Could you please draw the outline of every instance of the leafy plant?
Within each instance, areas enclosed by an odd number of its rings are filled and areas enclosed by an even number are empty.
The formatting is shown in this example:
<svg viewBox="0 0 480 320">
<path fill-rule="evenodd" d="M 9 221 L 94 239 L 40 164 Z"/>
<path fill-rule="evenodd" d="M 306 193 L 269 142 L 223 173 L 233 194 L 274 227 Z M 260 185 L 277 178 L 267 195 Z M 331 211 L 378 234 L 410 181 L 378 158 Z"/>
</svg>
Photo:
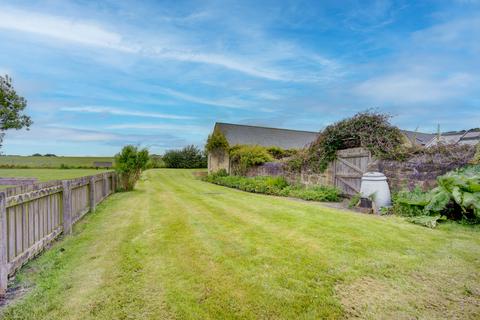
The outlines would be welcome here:
<svg viewBox="0 0 480 320">
<path fill-rule="evenodd" d="M 473 218 L 480 219 L 480 166 L 472 166 L 464 169 L 450 172 L 437 178 L 438 186 L 430 192 L 430 202 L 425 206 L 425 211 L 431 213 L 446 211 L 449 204 L 454 203 L 460 209 L 449 214 L 449 218 L 457 219 L 462 218 L 471 219 Z"/>
<path fill-rule="evenodd" d="M 422 188 L 417 187 L 411 191 L 407 190 L 403 190 L 393 195 L 393 211 L 397 214 L 403 216 L 408 216 L 410 217 L 423 215 L 425 206 L 429 203 L 430 199 L 430 195 L 426 192 L 422 191 Z"/>
<path fill-rule="evenodd" d="M 185 147 L 180 150 L 170 150 L 165 153 L 162 158 L 163 162 L 165 163 L 165 167 L 170 168 L 207 168 L 207 159 L 205 153 L 198 148 L 193 145 L 190 145 Z"/>
<path fill-rule="evenodd" d="M 356 194 L 352 196 L 349 202 L 348 208 L 352 208 L 356 207 L 359 203 L 361 198 L 361 194 L 360 193 L 356 193 Z"/>
<path fill-rule="evenodd" d="M 206 152 L 212 152 L 225 151 L 229 149 L 229 144 L 226 138 L 220 130 L 216 129 L 208 136 L 207 141 L 205 147 Z"/>
<path fill-rule="evenodd" d="M 146 169 L 149 159 L 149 153 L 147 149 L 138 149 L 137 147 L 130 145 L 126 145 L 115 157 L 115 169 L 119 176 L 120 186 L 122 190 L 127 191 L 133 190 L 136 183 L 139 179 L 142 171 Z"/>
<path fill-rule="evenodd" d="M 323 172 L 328 167 L 329 163 L 336 159 L 336 153 L 338 150 L 358 147 L 368 148 L 374 156 L 381 158 L 389 154 L 395 153 L 397 149 L 401 146 L 405 139 L 400 130 L 389 122 L 391 115 L 379 113 L 372 111 L 366 111 L 358 113 L 352 117 L 338 122 L 328 126 L 322 131 L 316 141 L 312 143 L 308 150 L 308 156 L 306 160 L 308 164 L 314 171 Z"/>
<path fill-rule="evenodd" d="M 480 221 L 480 166 L 471 166 L 463 169 L 452 171 L 444 175 L 437 178 L 437 187 L 428 192 L 423 192 L 420 188 L 416 188 L 412 191 L 402 191 L 396 194 L 393 200 L 394 213 L 405 216 L 434 216 L 441 215 L 453 220 L 457 220 Z"/>
<path fill-rule="evenodd" d="M 232 165 L 232 172 L 237 175 L 243 175 L 247 173 L 248 168 L 262 164 L 274 160 L 272 156 L 267 152 L 266 148 L 261 146 L 255 145 L 237 145 L 230 148 L 230 157 Z"/>
</svg>

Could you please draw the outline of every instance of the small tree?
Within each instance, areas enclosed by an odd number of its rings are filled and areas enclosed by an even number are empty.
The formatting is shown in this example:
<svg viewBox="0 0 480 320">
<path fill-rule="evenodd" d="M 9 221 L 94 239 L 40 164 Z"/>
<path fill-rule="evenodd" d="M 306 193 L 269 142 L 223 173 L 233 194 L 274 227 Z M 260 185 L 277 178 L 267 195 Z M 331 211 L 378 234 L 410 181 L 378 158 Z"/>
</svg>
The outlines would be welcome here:
<svg viewBox="0 0 480 320">
<path fill-rule="evenodd" d="M 223 133 L 219 130 L 218 129 L 208 136 L 207 141 L 205 147 L 206 152 L 214 152 L 225 151 L 229 149 L 229 144 L 226 138 Z"/>
<path fill-rule="evenodd" d="M 19 130 L 23 128 L 29 128 L 33 122 L 30 117 L 22 113 L 27 105 L 27 100 L 17 94 L 13 87 L 11 78 L 7 75 L 4 77 L 0 76 L 0 147 L 6 130 L 12 129 Z"/>
<path fill-rule="evenodd" d="M 139 179 L 142 171 L 146 169 L 149 161 L 149 153 L 147 149 L 138 149 L 136 146 L 128 145 L 123 147 L 122 151 L 115 156 L 115 169 L 119 176 L 121 189 L 125 191 L 130 191 L 134 189 L 136 183 Z"/>
</svg>

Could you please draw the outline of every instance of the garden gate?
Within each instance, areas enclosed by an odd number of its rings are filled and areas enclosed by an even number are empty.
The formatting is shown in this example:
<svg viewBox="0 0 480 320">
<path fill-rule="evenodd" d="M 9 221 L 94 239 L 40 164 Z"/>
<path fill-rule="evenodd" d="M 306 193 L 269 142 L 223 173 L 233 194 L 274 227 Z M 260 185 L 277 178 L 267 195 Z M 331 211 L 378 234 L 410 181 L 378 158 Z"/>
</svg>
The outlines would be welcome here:
<svg viewBox="0 0 480 320">
<path fill-rule="evenodd" d="M 333 167 L 333 179 L 334 185 L 340 189 L 344 194 L 353 195 L 360 192 L 361 180 L 362 176 L 367 170 L 368 165 L 371 160 L 371 154 L 367 149 L 361 148 L 350 148 L 352 149 L 339 150 L 337 153 L 337 158 L 334 162 Z"/>
</svg>

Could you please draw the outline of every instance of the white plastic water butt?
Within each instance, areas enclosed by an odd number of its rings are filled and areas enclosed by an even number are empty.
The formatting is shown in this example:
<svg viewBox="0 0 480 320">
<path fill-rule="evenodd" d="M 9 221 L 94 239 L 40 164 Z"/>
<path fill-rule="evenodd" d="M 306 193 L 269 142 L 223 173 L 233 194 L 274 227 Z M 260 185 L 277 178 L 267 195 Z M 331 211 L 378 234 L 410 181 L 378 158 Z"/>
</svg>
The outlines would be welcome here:
<svg viewBox="0 0 480 320">
<path fill-rule="evenodd" d="M 378 172 L 368 172 L 362 175 L 360 194 L 364 198 L 368 198 L 372 200 L 375 204 L 377 208 L 385 207 L 391 205 L 391 196 L 386 176 L 382 173 Z"/>
</svg>

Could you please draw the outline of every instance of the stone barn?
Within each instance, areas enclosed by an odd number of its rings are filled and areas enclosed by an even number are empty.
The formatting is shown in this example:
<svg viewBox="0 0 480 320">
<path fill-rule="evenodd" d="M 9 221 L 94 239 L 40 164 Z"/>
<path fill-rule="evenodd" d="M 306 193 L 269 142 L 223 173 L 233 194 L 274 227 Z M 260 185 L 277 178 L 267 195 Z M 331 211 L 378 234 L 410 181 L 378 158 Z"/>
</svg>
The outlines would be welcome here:
<svg viewBox="0 0 480 320">
<path fill-rule="evenodd" d="M 212 132 L 218 130 L 223 133 L 230 146 L 239 145 L 258 145 L 266 147 L 279 147 L 283 149 L 301 149 L 308 145 L 316 139 L 319 133 L 315 132 L 297 130 L 274 128 L 257 126 L 223 123 L 216 122 Z M 221 153 L 208 153 L 208 172 L 214 172 L 223 169 L 230 173 L 230 161 L 228 153 L 225 152 Z"/>
</svg>

